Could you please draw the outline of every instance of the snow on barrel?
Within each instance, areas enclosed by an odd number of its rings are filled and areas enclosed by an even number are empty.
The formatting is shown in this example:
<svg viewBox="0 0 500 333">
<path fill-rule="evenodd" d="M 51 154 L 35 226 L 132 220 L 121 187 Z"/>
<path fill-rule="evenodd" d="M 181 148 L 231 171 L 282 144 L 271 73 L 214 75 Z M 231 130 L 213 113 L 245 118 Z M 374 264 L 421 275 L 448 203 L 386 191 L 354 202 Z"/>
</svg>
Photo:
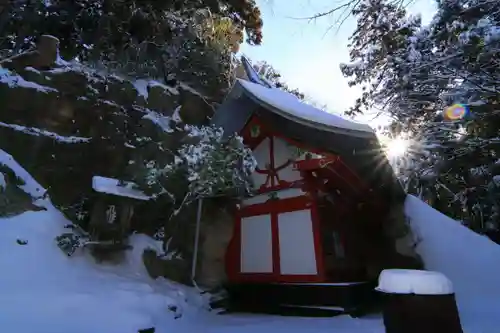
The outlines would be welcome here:
<svg viewBox="0 0 500 333">
<path fill-rule="evenodd" d="M 415 333 L 419 332 L 434 333 L 442 332 L 453 333 L 463 333 L 454 294 L 452 282 L 444 274 L 437 272 L 417 270 L 389 269 L 381 272 L 376 290 L 382 294 L 384 302 L 383 311 L 384 322 L 386 333 Z"/>
<path fill-rule="evenodd" d="M 437 272 L 417 270 L 392 269 L 382 271 L 379 277 L 379 284 L 376 290 L 384 293 L 405 294 L 432 295 L 444 295 L 453 294 L 453 286 L 451 282 L 444 274 Z"/>
</svg>

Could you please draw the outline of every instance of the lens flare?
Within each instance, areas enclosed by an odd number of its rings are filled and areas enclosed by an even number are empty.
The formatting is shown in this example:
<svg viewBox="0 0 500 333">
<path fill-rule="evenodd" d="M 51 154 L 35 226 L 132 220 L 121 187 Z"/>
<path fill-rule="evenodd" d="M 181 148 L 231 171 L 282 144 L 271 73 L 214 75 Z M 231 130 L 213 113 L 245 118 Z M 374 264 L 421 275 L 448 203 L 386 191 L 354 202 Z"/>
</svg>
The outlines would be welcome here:
<svg viewBox="0 0 500 333">
<path fill-rule="evenodd" d="M 453 104 L 452 106 L 448 107 L 444 110 L 443 115 L 444 120 L 451 121 L 464 119 L 469 113 L 469 109 L 466 105 L 460 104 Z"/>
<path fill-rule="evenodd" d="M 404 156 L 408 149 L 409 143 L 408 141 L 401 138 L 395 138 L 386 143 L 386 151 L 389 157 L 394 158 Z"/>
</svg>

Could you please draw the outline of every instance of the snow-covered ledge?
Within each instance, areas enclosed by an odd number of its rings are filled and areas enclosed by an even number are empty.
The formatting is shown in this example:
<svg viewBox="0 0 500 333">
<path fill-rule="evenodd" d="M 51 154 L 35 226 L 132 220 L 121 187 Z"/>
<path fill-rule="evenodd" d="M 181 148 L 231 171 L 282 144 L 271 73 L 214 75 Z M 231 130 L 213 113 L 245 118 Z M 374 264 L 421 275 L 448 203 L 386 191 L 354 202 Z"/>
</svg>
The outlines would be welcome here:
<svg viewBox="0 0 500 333">
<path fill-rule="evenodd" d="M 388 269 L 382 271 L 379 277 L 379 283 L 376 290 L 384 293 L 397 294 L 435 295 L 449 295 L 454 293 L 452 282 L 443 274 L 438 272 L 418 270 L 392 269 Z"/>
<path fill-rule="evenodd" d="M 103 193 L 140 200 L 146 201 L 151 198 L 145 194 L 141 191 L 135 188 L 136 184 L 129 182 L 125 182 L 122 186 L 119 180 L 117 179 L 110 178 L 98 176 L 94 176 L 92 180 L 92 186 L 94 191 L 101 193 Z"/>
</svg>

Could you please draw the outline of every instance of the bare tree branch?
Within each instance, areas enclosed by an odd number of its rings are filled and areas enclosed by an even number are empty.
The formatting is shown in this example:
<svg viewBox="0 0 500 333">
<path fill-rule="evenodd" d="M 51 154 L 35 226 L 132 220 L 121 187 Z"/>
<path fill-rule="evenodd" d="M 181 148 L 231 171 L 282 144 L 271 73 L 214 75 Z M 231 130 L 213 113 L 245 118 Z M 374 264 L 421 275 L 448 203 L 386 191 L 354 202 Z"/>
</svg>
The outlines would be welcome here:
<svg viewBox="0 0 500 333">
<path fill-rule="evenodd" d="M 289 17 L 287 18 L 298 20 L 308 20 L 310 21 L 319 18 L 331 15 L 337 11 L 341 9 L 346 7 L 350 7 L 353 3 L 358 2 L 360 1 L 358 0 L 349 0 L 348 2 L 334 8 L 325 12 L 323 12 L 316 14 L 312 16 L 304 17 L 298 17 L 300 18 L 294 17 Z"/>
</svg>

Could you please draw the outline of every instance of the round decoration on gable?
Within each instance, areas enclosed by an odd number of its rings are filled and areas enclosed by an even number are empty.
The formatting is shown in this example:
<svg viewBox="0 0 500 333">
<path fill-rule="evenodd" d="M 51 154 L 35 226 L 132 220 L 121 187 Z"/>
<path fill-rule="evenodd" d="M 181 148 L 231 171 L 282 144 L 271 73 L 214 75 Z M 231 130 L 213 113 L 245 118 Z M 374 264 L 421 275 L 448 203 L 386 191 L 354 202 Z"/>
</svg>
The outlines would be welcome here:
<svg viewBox="0 0 500 333">
<path fill-rule="evenodd" d="M 292 155 L 294 159 L 298 159 L 299 158 L 304 154 L 307 152 L 307 151 L 303 149 L 289 143 L 287 143 L 288 149 L 290 149 Z"/>
<path fill-rule="evenodd" d="M 261 131 L 260 130 L 260 126 L 258 125 L 253 125 L 250 130 L 250 133 L 252 138 L 256 138 L 260 136 Z"/>
</svg>

